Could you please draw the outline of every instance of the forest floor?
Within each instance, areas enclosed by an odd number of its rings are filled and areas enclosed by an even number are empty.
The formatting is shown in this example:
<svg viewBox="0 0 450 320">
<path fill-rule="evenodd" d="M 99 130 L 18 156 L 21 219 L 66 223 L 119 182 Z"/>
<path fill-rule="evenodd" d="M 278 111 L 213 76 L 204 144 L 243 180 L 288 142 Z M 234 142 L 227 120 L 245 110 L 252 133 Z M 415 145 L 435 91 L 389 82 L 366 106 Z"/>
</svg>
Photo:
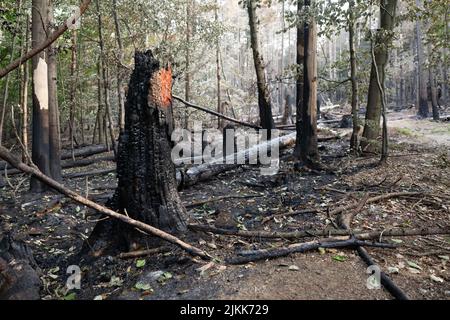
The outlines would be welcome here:
<svg viewBox="0 0 450 320">
<path fill-rule="evenodd" d="M 82 206 L 54 194 L 32 195 L 28 193 L 28 182 L 18 185 L 27 177 L 13 176 L 10 182 L 18 190 L 8 187 L 0 192 L 0 226 L 5 230 L 12 230 L 15 236 L 29 244 L 42 271 L 41 278 L 44 284 L 40 294 L 43 299 L 285 299 L 393 299 L 385 289 L 370 290 L 366 287 L 367 267 L 354 250 L 323 250 L 238 266 L 202 262 L 187 255 L 179 249 L 173 248 L 168 252 L 136 259 L 121 259 L 117 257 L 101 257 L 93 262 L 77 261 L 77 253 L 100 216 Z M 320 143 L 322 162 L 333 169 L 334 173 L 318 173 L 306 170 L 295 170 L 290 150 L 283 151 L 279 174 L 272 176 L 261 176 L 257 167 L 247 165 L 181 191 L 181 196 L 189 211 L 191 222 L 214 225 L 220 221 L 241 229 L 293 231 L 301 229 L 320 230 L 331 228 L 334 217 L 328 217 L 326 209 L 358 201 L 368 193 L 372 195 L 400 191 L 425 191 L 450 196 L 450 126 L 448 122 L 439 123 L 409 118 L 408 111 L 390 114 L 391 155 L 387 165 L 379 166 L 377 157 L 357 158 L 348 154 L 348 139 Z M 395 249 L 367 249 L 375 261 L 409 297 L 416 299 L 450 299 L 450 236 L 415 236 L 385 240 L 400 245 Z M 397 198 L 365 206 L 354 221 L 355 228 L 366 230 L 380 230 L 391 227 L 417 228 L 427 226 L 446 226 L 450 220 L 450 204 L 438 197 L 431 201 L 419 198 Z M 240 250 L 281 247 L 293 243 L 285 240 L 249 239 L 198 232 L 190 238 L 190 242 L 222 260 L 234 256 Z M 116 186 L 115 173 L 65 181 L 67 186 L 85 195 L 87 182 L 90 197 L 104 204 Z M 66 269 L 69 264 L 79 264 L 82 270 L 81 290 L 67 291 L 65 285 L 67 277 Z M 89 167 L 66 170 L 65 173 L 114 167 L 112 162 L 99 162 Z M 322 208 L 319 213 L 283 217 L 282 214 L 310 208 Z M 202 201 L 208 201 L 202 205 L 191 205 Z M 236 196 L 215 201 L 219 197 Z M 344 133 L 347 129 L 332 129 Z"/>
</svg>

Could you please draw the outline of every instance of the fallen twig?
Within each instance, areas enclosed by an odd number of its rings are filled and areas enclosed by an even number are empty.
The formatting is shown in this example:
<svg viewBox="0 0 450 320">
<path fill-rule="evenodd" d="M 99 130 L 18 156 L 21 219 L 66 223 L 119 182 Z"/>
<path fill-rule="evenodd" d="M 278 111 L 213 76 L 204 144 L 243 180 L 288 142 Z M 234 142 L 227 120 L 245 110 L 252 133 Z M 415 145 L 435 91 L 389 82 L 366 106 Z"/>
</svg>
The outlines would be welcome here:
<svg viewBox="0 0 450 320">
<path fill-rule="evenodd" d="M 155 254 L 162 253 L 170 252 L 172 250 L 168 247 L 159 247 L 157 248 L 149 249 L 145 250 L 141 250 L 129 252 L 121 253 L 118 256 L 119 258 L 124 259 L 136 258 Z"/>
</svg>

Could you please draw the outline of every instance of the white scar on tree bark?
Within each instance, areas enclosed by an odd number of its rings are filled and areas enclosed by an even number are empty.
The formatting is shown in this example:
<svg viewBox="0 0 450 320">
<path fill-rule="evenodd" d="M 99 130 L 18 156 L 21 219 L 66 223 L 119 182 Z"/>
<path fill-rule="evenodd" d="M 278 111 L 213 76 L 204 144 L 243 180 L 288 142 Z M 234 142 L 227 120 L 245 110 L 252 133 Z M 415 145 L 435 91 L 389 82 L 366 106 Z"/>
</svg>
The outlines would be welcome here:
<svg viewBox="0 0 450 320">
<path fill-rule="evenodd" d="M 41 110 L 48 110 L 48 78 L 47 69 L 48 69 L 46 61 L 42 58 L 39 58 L 39 61 L 33 73 L 34 78 L 35 94 L 39 104 Z"/>
</svg>

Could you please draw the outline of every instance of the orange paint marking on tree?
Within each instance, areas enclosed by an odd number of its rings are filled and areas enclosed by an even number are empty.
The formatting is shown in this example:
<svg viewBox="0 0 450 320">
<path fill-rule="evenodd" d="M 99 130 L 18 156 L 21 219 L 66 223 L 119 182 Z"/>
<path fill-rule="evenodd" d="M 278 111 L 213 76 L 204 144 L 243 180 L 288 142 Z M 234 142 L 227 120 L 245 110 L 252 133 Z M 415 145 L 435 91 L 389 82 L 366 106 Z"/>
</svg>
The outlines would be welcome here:
<svg viewBox="0 0 450 320">
<path fill-rule="evenodd" d="M 153 103 L 155 103 L 158 107 L 165 108 L 169 108 L 172 103 L 172 71 L 171 67 L 166 68 L 168 69 L 164 68 L 158 71 L 150 81 L 150 91 L 149 98 L 151 98 Z"/>
</svg>

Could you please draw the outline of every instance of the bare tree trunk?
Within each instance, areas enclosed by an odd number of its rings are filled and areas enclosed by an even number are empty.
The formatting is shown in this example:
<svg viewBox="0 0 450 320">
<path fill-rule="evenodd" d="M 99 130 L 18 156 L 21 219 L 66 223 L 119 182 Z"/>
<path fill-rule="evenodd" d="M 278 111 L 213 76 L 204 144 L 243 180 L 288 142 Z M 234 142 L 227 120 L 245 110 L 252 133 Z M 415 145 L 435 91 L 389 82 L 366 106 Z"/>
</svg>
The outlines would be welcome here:
<svg viewBox="0 0 450 320">
<path fill-rule="evenodd" d="M 70 71 L 71 77 L 70 81 L 71 85 L 70 90 L 70 95 L 69 126 L 69 133 L 71 145 L 71 150 L 73 151 L 75 147 L 75 131 L 76 133 L 75 124 L 75 120 L 76 98 L 76 92 L 77 82 L 76 77 L 77 77 L 76 73 L 77 67 L 77 31 L 73 30 L 71 37 L 71 64 Z"/>
<path fill-rule="evenodd" d="M 304 37 L 305 41 L 304 54 L 305 54 L 303 67 L 304 73 L 303 101 L 300 142 L 300 159 L 305 164 L 311 166 L 316 165 L 319 160 L 317 129 L 317 45 L 317 29 L 316 22 L 314 17 L 309 17 L 309 21 L 305 22 L 304 27 Z M 311 6 L 311 1 L 309 0 L 305 0 L 305 6 Z"/>
<path fill-rule="evenodd" d="M 5 80 L 5 85 L 3 97 L 3 101 L 2 108 L 0 114 L 0 145 L 2 145 L 3 139 L 3 132 L 5 119 L 7 110 L 7 105 L 9 94 L 9 74 L 7 74 Z M 10 52 L 10 63 L 12 63 L 14 59 L 15 54 L 16 46 L 17 33 L 14 33 L 12 37 L 11 47 Z M 17 0 L 17 10 L 20 12 L 22 8 L 22 0 Z M 18 29 L 20 20 L 21 19 L 17 19 L 16 25 L 16 29 Z"/>
<path fill-rule="evenodd" d="M 296 129 L 297 135 L 295 148 L 294 153 L 298 160 L 301 158 L 301 147 L 300 140 L 301 142 L 302 122 L 303 98 L 304 89 L 303 91 L 303 76 L 300 71 L 302 70 L 305 56 L 305 44 L 304 29 L 302 24 L 297 20 L 297 37 L 296 62 L 297 66 L 296 75 Z M 300 17 L 303 5 L 303 1 L 298 0 L 297 5 L 297 13 L 298 17 Z"/>
<path fill-rule="evenodd" d="M 129 91 L 126 106 L 126 117 L 125 130 L 120 140 L 117 166 L 118 184 L 115 195 L 111 202 L 111 206 L 132 218 L 169 232 L 186 232 L 186 212 L 177 191 L 177 183 L 175 175 L 175 166 L 171 159 L 171 143 L 170 136 L 173 129 L 172 100 L 171 90 L 172 86 L 172 75 L 171 70 L 161 66 L 155 59 L 150 51 L 145 53 L 137 52 L 135 56 L 135 67 L 128 87 Z M 98 239 L 104 237 L 109 240 L 117 240 L 116 245 L 125 245 L 131 249 L 137 249 L 140 245 L 147 246 L 152 239 L 148 237 L 144 237 L 132 227 L 122 224 L 114 224 L 110 221 L 98 223 L 91 237 L 91 245 L 95 245 Z M 111 237 L 111 230 L 114 230 L 115 237 Z"/>
<path fill-rule="evenodd" d="M 377 31 L 374 47 L 375 45 L 375 62 L 372 63 L 369 87 L 368 100 L 365 125 L 361 145 L 363 151 L 368 152 L 377 152 L 380 150 L 378 140 L 380 133 L 380 119 L 382 111 L 381 104 L 381 94 L 378 83 L 378 79 L 381 83 L 384 83 L 385 75 L 385 69 L 388 62 L 388 44 L 390 44 L 392 40 L 392 34 L 395 23 L 395 19 L 397 4 L 397 0 L 382 0 L 381 3 L 381 24 L 380 22 L 381 29 Z M 377 76 L 377 69 L 378 71 L 379 78 Z"/>
<path fill-rule="evenodd" d="M 190 102 L 191 96 L 191 80 L 190 61 L 191 57 L 190 56 L 191 36 L 192 30 L 191 22 L 192 16 L 191 8 L 193 4 L 192 0 L 188 0 L 186 6 L 186 43 L 185 56 L 186 62 L 185 85 L 185 100 Z M 184 128 L 188 130 L 189 121 L 188 116 L 188 112 L 186 109 L 184 112 Z"/>
<path fill-rule="evenodd" d="M 221 95 L 221 77 L 220 56 L 220 41 L 218 36 L 216 43 L 216 66 L 217 88 L 217 109 L 218 113 L 223 114 L 224 114 L 223 105 L 222 106 Z M 218 130 L 222 130 L 224 126 L 223 120 L 219 117 L 218 120 Z M 215 15 L 215 22 L 218 23 L 218 8 L 219 4 L 217 0 L 216 2 Z"/>
<path fill-rule="evenodd" d="M 257 80 L 258 94 L 258 102 L 261 127 L 268 130 L 268 139 L 270 139 L 270 130 L 274 128 L 274 123 L 272 115 L 272 106 L 270 100 L 270 96 L 265 73 L 264 61 L 259 48 L 258 26 L 259 22 L 256 15 L 256 9 L 257 5 L 255 0 L 247 0 L 247 8 L 249 19 L 250 32 L 251 44 Z"/>
<path fill-rule="evenodd" d="M 348 19 L 349 37 L 350 65 L 351 75 L 352 92 L 351 105 L 352 109 L 353 129 L 352 135 L 350 143 L 350 147 L 353 151 L 357 153 L 359 149 L 359 144 L 360 140 L 359 136 L 360 128 L 358 112 L 359 112 L 358 103 L 358 93 L 357 64 L 355 45 L 355 22 L 354 7 L 355 3 L 354 0 L 349 0 L 349 17 Z"/>
<path fill-rule="evenodd" d="M 418 114 L 420 117 L 427 118 L 429 113 L 428 97 L 427 90 L 427 76 L 424 67 L 425 62 L 424 57 L 424 52 L 422 40 L 423 35 L 422 30 L 421 22 L 416 20 L 416 35 L 417 57 L 418 79 L 419 100 L 418 98 Z M 421 0 L 416 0 L 416 5 L 419 9 L 421 6 Z"/>
<path fill-rule="evenodd" d="M 436 83 L 435 76 L 435 72 L 436 72 L 435 68 L 431 65 L 429 67 L 429 79 L 431 91 L 432 112 L 433 116 L 433 120 L 438 120 L 440 119 L 439 110 L 438 100 Z"/>
<path fill-rule="evenodd" d="M 22 161 L 26 163 L 29 161 L 28 156 L 28 97 L 29 75 L 29 65 L 28 61 L 21 65 L 23 79 L 22 77 L 21 100 L 21 110 L 22 114 L 21 121 L 21 138 L 23 146 L 22 155 Z M 26 21 L 26 29 L 24 33 L 24 47 L 23 52 L 28 51 L 29 47 L 30 28 L 29 17 L 28 13 L 25 17 Z"/>
<path fill-rule="evenodd" d="M 97 143 L 102 144 L 106 141 L 104 141 L 103 110 L 104 109 L 103 105 L 102 90 L 101 71 L 100 62 L 100 57 L 97 63 L 97 89 L 98 107 L 96 117 L 96 121 L 94 129 L 93 138 L 93 144 Z"/>
<path fill-rule="evenodd" d="M 103 33 L 103 23 L 99 4 L 99 0 L 96 0 L 96 6 L 98 17 L 99 44 L 100 48 L 100 66 L 103 85 L 104 94 L 103 95 L 104 99 L 105 113 L 107 125 L 105 126 L 105 130 L 108 129 L 111 141 L 111 145 L 114 153 L 116 156 L 117 151 L 115 134 L 114 133 L 114 124 L 112 120 L 109 91 L 110 87 L 108 67 L 106 58 L 106 54 L 104 46 Z"/>
<path fill-rule="evenodd" d="M 49 103 L 48 80 L 48 68 L 46 56 L 46 52 L 42 51 L 37 55 L 33 57 L 33 120 L 32 161 L 36 164 L 40 171 L 49 176 L 50 172 L 49 145 Z M 46 31 L 45 29 L 48 24 L 47 17 L 47 0 L 32 0 L 32 46 L 33 48 L 44 42 L 46 38 Z M 48 187 L 32 176 L 30 183 L 30 190 L 33 192 L 41 192 L 48 189 Z"/>
<path fill-rule="evenodd" d="M 117 11 L 117 0 L 113 0 L 113 16 L 114 20 L 116 37 L 118 48 L 118 54 L 117 59 L 119 60 L 117 66 L 117 84 L 119 107 L 119 126 L 120 132 L 123 132 L 125 125 L 125 91 L 124 86 L 122 80 L 122 64 L 124 57 L 124 52 L 119 21 Z"/>
<path fill-rule="evenodd" d="M 49 150 L 50 172 L 51 177 L 57 181 L 62 181 L 61 168 L 61 156 L 60 133 L 60 129 L 59 112 L 57 90 L 57 53 L 55 45 L 51 44 L 47 50 L 48 74 L 48 86 L 49 120 Z M 53 5 L 52 0 L 48 0 L 48 18 L 49 26 L 48 30 L 52 30 L 54 21 L 53 12 Z"/>
<path fill-rule="evenodd" d="M 282 0 L 281 25 L 282 32 L 281 33 L 281 45 L 280 66 L 280 70 L 279 75 L 280 73 L 279 94 L 279 114 L 284 114 L 284 109 L 285 105 L 284 100 L 284 85 L 283 81 L 284 67 L 284 45 L 285 31 L 284 33 L 285 25 L 285 0 Z"/>
</svg>

